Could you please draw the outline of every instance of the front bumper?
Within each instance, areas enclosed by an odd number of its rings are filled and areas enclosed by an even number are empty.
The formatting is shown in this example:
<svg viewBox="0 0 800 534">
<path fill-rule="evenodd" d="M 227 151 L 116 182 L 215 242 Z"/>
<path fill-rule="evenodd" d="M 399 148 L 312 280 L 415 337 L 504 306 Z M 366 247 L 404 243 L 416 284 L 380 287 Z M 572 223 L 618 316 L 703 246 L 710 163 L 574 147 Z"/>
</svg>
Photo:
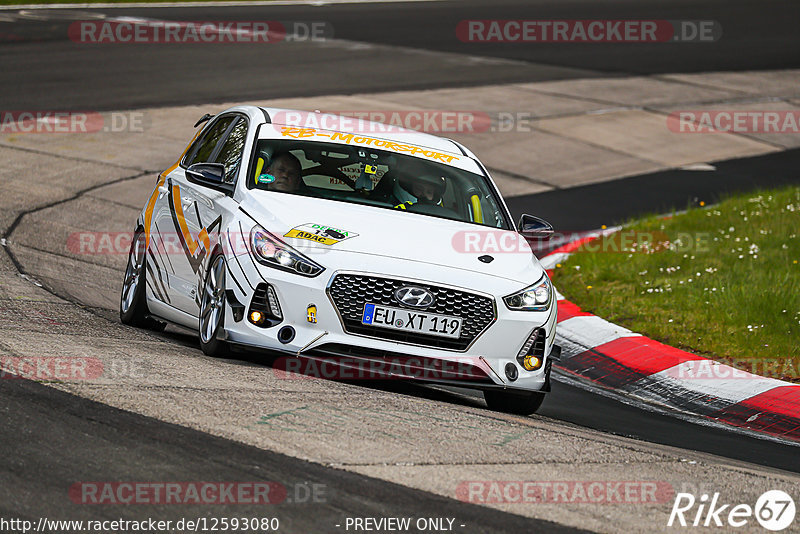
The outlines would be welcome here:
<svg viewBox="0 0 800 534">
<path fill-rule="evenodd" d="M 231 343 L 248 347 L 276 351 L 289 355 L 323 360 L 345 358 L 351 363 L 360 358 L 374 367 L 375 360 L 389 361 L 415 357 L 423 368 L 430 368 L 430 361 L 450 362 L 451 368 L 469 369 L 470 376 L 465 381 L 459 372 L 455 375 L 418 372 L 403 377 L 458 386 L 483 389 L 506 388 L 529 391 L 547 391 L 549 387 L 550 355 L 553 347 L 557 312 L 555 299 L 549 310 L 542 312 L 514 311 L 507 309 L 498 295 L 493 296 L 495 317 L 463 350 L 443 348 L 380 338 L 381 328 L 375 327 L 372 335 L 350 333 L 346 329 L 340 311 L 329 296 L 328 289 L 334 276 L 348 271 L 324 272 L 316 278 L 307 278 L 256 265 L 248 255 L 228 259 L 229 271 L 238 283 L 228 282 L 228 289 L 246 308 L 252 299 L 255 285 L 262 282 L 272 285 L 280 302 L 283 317 L 279 324 L 265 328 L 257 326 L 248 321 L 247 316 L 236 321 L 230 306 L 226 306 L 225 337 Z M 536 328 L 543 328 L 546 333 L 543 365 L 535 371 L 526 371 L 517 360 L 518 353 Z M 294 328 L 294 335 L 291 341 L 283 344 L 278 338 L 278 333 L 285 325 Z M 516 380 L 510 380 L 505 370 L 508 363 L 516 367 Z M 308 322 L 308 306 L 316 307 L 316 323 Z M 385 273 L 380 277 L 394 277 L 409 281 L 408 276 Z M 421 284 L 432 284 L 436 282 L 417 280 Z M 463 292 L 480 293 L 464 287 Z M 358 273 L 376 276 L 371 273 Z"/>
</svg>

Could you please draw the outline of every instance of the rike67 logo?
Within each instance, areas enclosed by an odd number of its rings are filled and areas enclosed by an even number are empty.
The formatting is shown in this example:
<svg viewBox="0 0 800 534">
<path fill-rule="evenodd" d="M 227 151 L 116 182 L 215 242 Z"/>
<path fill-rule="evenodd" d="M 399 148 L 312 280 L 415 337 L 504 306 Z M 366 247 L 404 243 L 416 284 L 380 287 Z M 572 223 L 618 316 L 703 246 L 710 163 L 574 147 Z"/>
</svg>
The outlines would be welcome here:
<svg viewBox="0 0 800 534">
<path fill-rule="evenodd" d="M 747 504 L 738 504 L 734 505 L 720 502 L 720 493 L 714 493 L 710 499 L 708 494 L 704 494 L 698 499 L 690 493 L 677 493 L 668 521 L 667 526 L 696 527 L 727 527 L 740 528 L 750 525 L 753 518 L 765 529 L 772 531 L 781 531 L 793 524 L 796 513 L 795 503 L 791 496 L 780 490 L 771 490 L 762 494 L 756 501 L 755 506 Z"/>
</svg>

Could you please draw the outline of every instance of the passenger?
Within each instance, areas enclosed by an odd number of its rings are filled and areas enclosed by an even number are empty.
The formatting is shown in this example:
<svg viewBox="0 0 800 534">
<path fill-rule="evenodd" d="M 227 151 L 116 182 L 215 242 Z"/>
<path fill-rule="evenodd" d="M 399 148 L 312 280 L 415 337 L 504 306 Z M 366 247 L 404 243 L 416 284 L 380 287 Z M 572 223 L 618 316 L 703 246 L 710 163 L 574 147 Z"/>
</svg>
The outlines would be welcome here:
<svg viewBox="0 0 800 534">
<path fill-rule="evenodd" d="M 415 177 L 403 179 L 401 184 L 402 190 L 395 193 L 401 202 L 395 208 L 405 209 L 409 206 L 416 204 L 435 206 L 442 206 L 442 200 L 446 187 L 446 182 L 445 178 L 429 174 L 423 174 Z M 409 196 L 414 197 L 409 200 Z"/>
<path fill-rule="evenodd" d="M 442 199 L 446 185 L 444 177 L 430 176 L 421 176 L 412 182 L 411 193 L 417 198 L 419 203 L 437 205 L 441 205 Z"/>
</svg>

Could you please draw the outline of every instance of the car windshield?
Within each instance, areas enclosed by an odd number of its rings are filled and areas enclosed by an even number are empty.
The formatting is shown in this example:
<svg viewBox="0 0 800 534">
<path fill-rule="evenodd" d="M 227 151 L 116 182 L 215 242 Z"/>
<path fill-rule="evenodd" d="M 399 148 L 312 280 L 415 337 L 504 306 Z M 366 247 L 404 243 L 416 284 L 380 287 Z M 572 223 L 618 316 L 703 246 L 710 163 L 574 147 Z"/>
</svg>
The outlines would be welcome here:
<svg viewBox="0 0 800 534">
<path fill-rule="evenodd" d="M 402 154 L 370 148 L 347 146 L 333 143 L 263 139 L 258 141 L 252 173 L 248 180 L 248 187 L 397 210 L 510 230 L 499 200 L 487 177 L 440 163 Z"/>
</svg>

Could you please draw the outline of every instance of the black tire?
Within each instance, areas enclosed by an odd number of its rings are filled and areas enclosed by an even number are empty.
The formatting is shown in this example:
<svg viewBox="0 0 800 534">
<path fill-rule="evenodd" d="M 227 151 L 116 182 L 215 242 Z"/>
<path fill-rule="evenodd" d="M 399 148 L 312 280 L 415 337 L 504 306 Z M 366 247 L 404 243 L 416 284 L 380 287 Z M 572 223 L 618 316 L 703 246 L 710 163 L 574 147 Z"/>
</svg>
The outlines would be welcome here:
<svg viewBox="0 0 800 534">
<path fill-rule="evenodd" d="M 540 407 L 545 397 L 545 393 L 535 392 L 513 392 L 493 390 L 484 390 L 484 397 L 488 407 L 492 410 L 520 415 L 530 415 L 536 412 Z"/>
<path fill-rule="evenodd" d="M 210 259 L 208 268 L 201 290 L 200 312 L 198 318 L 198 325 L 201 350 L 207 355 L 214 357 L 221 357 L 227 355 L 229 351 L 229 345 L 223 340 L 218 339 L 218 334 L 224 327 L 226 302 L 225 293 L 225 281 L 226 267 L 224 257 L 217 251 Z"/>
<path fill-rule="evenodd" d="M 127 266 L 120 297 L 120 319 L 123 324 L 157 331 L 161 331 L 166 327 L 166 323 L 155 320 L 148 316 L 149 312 L 146 301 L 146 258 L 145 235 L 141 226 L 134 234 L 128 258 Z"/>
</svg>

